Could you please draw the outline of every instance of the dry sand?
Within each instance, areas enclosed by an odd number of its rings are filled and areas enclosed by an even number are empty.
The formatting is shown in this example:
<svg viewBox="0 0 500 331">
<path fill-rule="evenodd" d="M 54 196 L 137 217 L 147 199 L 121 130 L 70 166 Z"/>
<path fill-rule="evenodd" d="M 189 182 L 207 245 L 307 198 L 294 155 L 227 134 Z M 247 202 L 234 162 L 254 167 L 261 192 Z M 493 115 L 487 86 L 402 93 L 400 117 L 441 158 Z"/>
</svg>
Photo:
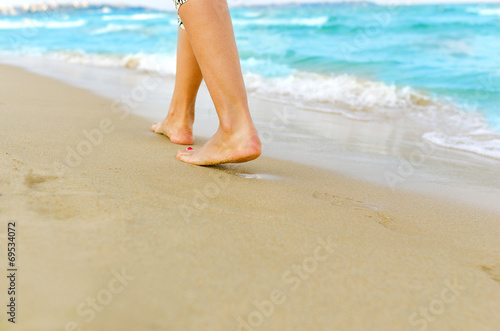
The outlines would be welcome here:
<svg viewBox="0 0 500 331">
<path fill-rule="evenodd" d="M 7 270 L 7 222 L 17 222 L 17 324 L 8 323 L 5 311 L 0 321 L 0 330 L 44 331 L 71 330 L 463 330 L 499 330 L 500 324 L 500 223 L 498 215 L 424 195 L 390 190 L 320 169 L 264 157 L 248 164 L 216 167 L 197 167 L 184 164 L 173 158 L 178 146 L 149 131 L 149 120 L 112 112 L 112 101 L 83 90 L 12 67 L 0 66 L 0 248 L 1 267 Z M 2 308 L 6 311 L 8 281 L 3 276 L 0 286 Z M 88 155 L 68 159 L 68 149 L 78 150 Z M 96 144 L 91 143 L 83 131 L 92 133 Z"/>
</svg>

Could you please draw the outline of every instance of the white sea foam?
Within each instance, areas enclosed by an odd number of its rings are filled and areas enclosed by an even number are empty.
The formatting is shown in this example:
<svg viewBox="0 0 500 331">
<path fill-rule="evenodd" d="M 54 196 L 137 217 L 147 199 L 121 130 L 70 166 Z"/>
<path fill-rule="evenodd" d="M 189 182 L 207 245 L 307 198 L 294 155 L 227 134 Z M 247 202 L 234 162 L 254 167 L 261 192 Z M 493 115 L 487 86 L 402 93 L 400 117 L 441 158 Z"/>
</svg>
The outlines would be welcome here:
<svg viewBox="0 0 500 331">
<path fill-rule="evenodd" d="M 113 55 L 91 54 L 80 52 L 66 52 L 49 53 L 46 57 L 70 63 L 97 66 L 97 67 L 126 68 L 150 72 L 157 72 L 164 75 L 175 75 L 176 61 L 175 55 L 153 54 L 145 54 L 141 53 L 122 56 Z"/>
<path fill-rule="evenodd" d="M 321 26 L 328 22 L 329 18 L 328 16 L 322 16 L 318 17 L 309 18 L 291 19 L 267 18 L 251 19 L 234 19 L 233 22 L 234 25 L 251 25 L 274 26 Z"/>
<path fill-rule="evenodd" d="M 86 20 L 82 19 L 71 21 L 45 21 L 37 20 L 25 19 L 23 20 L 18 20 L 14 21 L 8 20 L 0 20 L 0 29 L 12 29 L 35 28 L 48 28 L 52 29 L 61 28 L 71 28 L 83 26 L 87 24 Z"/>
<path fill-rule="evenodd" d="M 338 112 L 346 110 L 352 113 L 351 117 L 362 119 L 369 119 L 375 116 L 383 115 L 392 117 L 400 114 L 402 109 L 408 111 L 437 105 L 430 97 L 415 91 L 408 87 L 401 88 L 379 82 L 363 80 L 351 75 L 328 76 L 311 73 L 298 72 L 286 77 L 266 78 L 259 75 L 250 73 L 246 74 L 247 86 L 251 92 L 281 99 L 285 99 L 304 106 L 312 105 L 316 108 Z"/>
<path fill-rule="evenodd" d="M 472 13 L 476 13 L 480 15 L 486 16 L 495 15 L 500 16 L 500 8 L 480 8 L 474 7 L 472 8 L 468 8 L 467 11 Z"/>
<path fill-rule="evenodd" d="M 128 31 L 137 31 L 143 29 L 143 25 L 125 25 L 113 24 L 109 24 L 105 27 L 100 29 L 97 29 L 91 32 L 91 35 L 97 35 L 110 33 Z"/>
<path fill-rule="evenodd" d="M 83 19 L 79 19 L 81 20 L 71 21 L 57 21 L 41 22 L 40 26 L 42 27 L 49 28 L 69 28 L 78 27 L 86 25 L 87 21 Z"/>
<path fill-rule="evenodd" d="M 168 16 L 165 14 L 136 14 L 132 15 L 106 15 L 101 18 L 106 21 L 123 20 L 149 20 L 153 19 L 164 18 Z"/>
<path fill-rule="evenodd" d="M 246 12 L 242 15 L 245 17 L 252 18 L 256 18 L 261 16 L 263 15 L 259 12 L 258 12 L 248 11 L 250 12 Z"/>
<path fill-rule="evenodd" d="M 349 75 L 327 76 L 310 73 L 297 72 L 286 77 L 274 78 L 265 78 L 257 74 L 247 73 L 245 79 L 249 92 L 272 99 L 283 101 L 305 108 L 341 114 L 347 117 L 360 120 L 403 119 L 427 132 L 423 135 L 424 139 L 439 146 L 465 151 L 492 158 L 500 159 L 500 133 L 495 130 L 488 124 L 483 116 L 478 112 L 461 110 L 459 105 L 432 97 L 408 87 L 398 87 L 380 82 L 368 81 Z"/>
<path fill-rule="evenodd" d="M 479 11 L 479 14 L 482 15 L 495 15 L 500 16 L 500 8 L 496 8 L 498 9 L 483 9 Z"/>
<path fill-rule="evenodd" d="M 448 134 L 441 132 L 429 132 L 423 135 L 424 139 L 434 144 L 442 147 L 474 153 L 483 156 L 485 156 L 496 159 L 500 159 L 500 135 L 489 134 L 484 137 L 471 134 L 448 135 Z"/>
</svg>

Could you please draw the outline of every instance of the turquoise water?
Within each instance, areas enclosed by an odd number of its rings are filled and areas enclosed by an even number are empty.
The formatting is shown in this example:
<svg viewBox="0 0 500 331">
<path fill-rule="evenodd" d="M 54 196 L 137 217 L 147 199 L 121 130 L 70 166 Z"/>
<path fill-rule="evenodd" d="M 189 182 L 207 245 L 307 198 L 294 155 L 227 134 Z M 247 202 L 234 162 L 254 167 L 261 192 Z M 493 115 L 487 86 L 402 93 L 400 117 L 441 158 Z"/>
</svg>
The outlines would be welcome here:
<svg viewBox="0 0 500 331">
<path fill-rule="evenodd" d="M 232 16 L 247 87 L 252 93 L 328 112 L 341 113 L 350 117 L 365 120 L 402 119 L 425 127 L 422 137 L 440 146 L 458 149 L 500 159 L 500 5 L 451 5 L 383 6 L 368 4 L 319 4 L 280 6 L 232 8 Z M 99 7 L 77 8 L 64 7 L 41 13 L 22 13 L 14 16 L 0 16 L 0 54 L 49 57 L 64 61 L 101 66 L 123 66 L 138 70 L 152 70 L 167 74 L 175 74 L 175 53 L 177 26 L 176 14 L 140 8 Z"/>
</svg>

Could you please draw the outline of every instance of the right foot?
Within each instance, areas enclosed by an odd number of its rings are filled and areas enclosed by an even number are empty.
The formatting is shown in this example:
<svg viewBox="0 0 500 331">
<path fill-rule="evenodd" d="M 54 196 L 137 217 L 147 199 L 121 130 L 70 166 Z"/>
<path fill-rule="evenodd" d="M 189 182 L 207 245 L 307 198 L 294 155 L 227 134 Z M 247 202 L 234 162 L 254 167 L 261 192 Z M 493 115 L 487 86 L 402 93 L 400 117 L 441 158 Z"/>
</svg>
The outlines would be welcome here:
<svg viewBox="0 0 500 331">
<path fill-rule="evenodd" d="M 213 165 L 225 163 L 239 163 L 251 161 L 259 157 L 261 153 L 261 142 L 253 125 L 251 129 L 227 133 L 219 129 L 217 133 L 206 143 L 200 149 L 196 150 L 189 148 L 177 152 L 176 158 L 184 162 L 195 165 Z"/>
<path fill-rule="evenodd" d="M 168 137 L 171 142 L 178 144 L 186 145 L 193 144 L 194 140 L 192 132 L 193 121 L 189 120 L 176 120 L 172 118 L 167 117 L 160 123 L 154 123 L 151 128 L 152 131 L 158 134 L 162 134 Z"/>
</svg>

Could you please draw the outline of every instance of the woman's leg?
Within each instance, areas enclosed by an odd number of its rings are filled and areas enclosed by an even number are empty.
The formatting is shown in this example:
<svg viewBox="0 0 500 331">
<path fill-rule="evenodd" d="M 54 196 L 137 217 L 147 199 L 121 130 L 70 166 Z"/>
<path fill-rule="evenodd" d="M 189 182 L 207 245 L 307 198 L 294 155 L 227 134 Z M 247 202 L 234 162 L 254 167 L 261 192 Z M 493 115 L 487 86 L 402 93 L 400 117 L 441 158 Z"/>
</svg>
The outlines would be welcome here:
<svg viewBox="0 0 500 331">
<path fill-rule="evenodd" d="M 180 28 L 178 30 L 177 58 L 175 86 L 168 114 L 164 120 L 160 124 L 155 124 L 150 128 L 153 132 L 166 135 L 173 143 L 182 144 L 192 144 L 194 141 L 192 131 L 195 113 L 195 101 L 197 93 L 203 77 L 201 72 L 185 30 Z"/>
<path fill-rule="evenodd" d="M 249 111 L 246 92 L 243 79 L 231 20 L 226 0 L 189 0 L 179 8 L 179 12 L 193 50 L 215 106 L 220 122 L 218 131 L 206 144 L 196 151 L 180 150 L 176 156 L 179 160 L 196 165 L 207 165 L 231 162 L 245 162 L 257 158 L 261 152 L 261 144 Z"/>
</svg>

